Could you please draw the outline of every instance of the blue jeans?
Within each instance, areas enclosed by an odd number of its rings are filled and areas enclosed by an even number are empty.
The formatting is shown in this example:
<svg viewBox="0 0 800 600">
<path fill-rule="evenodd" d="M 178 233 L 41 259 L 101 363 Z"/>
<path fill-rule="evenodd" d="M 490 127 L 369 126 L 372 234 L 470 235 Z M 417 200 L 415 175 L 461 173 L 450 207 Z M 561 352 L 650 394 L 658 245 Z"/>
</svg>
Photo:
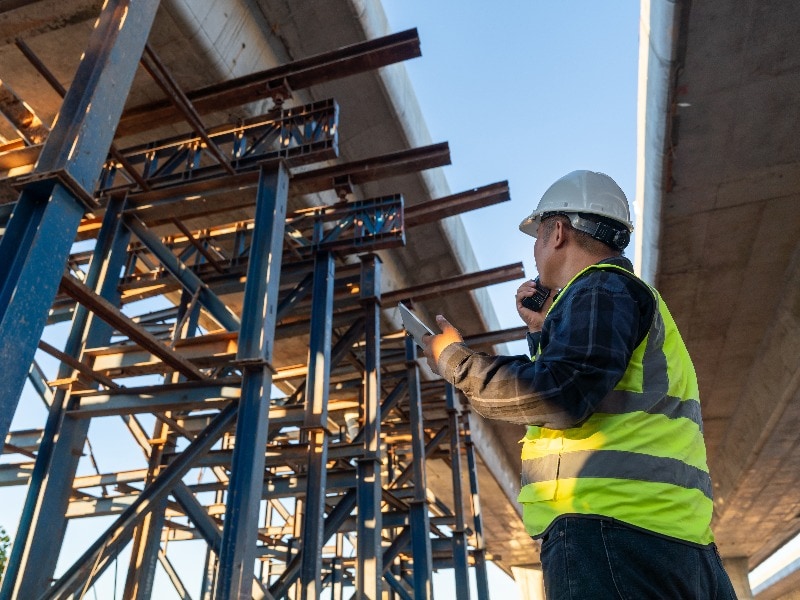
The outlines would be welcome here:
<svg viewBox="0 0 800 600">
<path fill-rule="evenodd" d="M 648 533 L 610 519 L 565 516 L 556 520 L 542 539 L 541 558 L 547 600 L 647 600 L 654 599 L 677 600 L 735 600 L 736 596 L 715 545 L 697 546 Z"/>
</svg>

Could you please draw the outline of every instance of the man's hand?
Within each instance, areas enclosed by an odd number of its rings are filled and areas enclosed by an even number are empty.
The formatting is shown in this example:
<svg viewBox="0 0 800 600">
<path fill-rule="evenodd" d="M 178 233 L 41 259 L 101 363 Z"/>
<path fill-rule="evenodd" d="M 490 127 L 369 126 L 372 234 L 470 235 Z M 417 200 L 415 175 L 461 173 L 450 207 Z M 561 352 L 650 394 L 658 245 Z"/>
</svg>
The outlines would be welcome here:
<svg viewBox="0 0 800 600">
<path fill-rule="evenodd" d="M 551 293 L 545 302 L 541 311 L 536 312 L 522 306 L 522 300 L 527 297 L 533 296 L 537 290 L 537 286 L 533 280 L 529 280 L 520 285 L 515 295 L 516 305 L 518 314 L 528 327 L 530 332 L 534 332 L 541 331 L 546 314 L 552 304 L 555 294 Z"/>
<path fill-rule="evenodd" d="M 451 344 L 463 342 L 463 338 L 457 329 L 450 324 L 443 315 L 436 315 L 436 321 L 442 333 L 435 335 L 427 335 L 422 339 L 425 345 L 424 352 L 429 367 L 435 374 L 439 375 L 438 366 L 438 359 L 442 351 Z"/>
</svg>

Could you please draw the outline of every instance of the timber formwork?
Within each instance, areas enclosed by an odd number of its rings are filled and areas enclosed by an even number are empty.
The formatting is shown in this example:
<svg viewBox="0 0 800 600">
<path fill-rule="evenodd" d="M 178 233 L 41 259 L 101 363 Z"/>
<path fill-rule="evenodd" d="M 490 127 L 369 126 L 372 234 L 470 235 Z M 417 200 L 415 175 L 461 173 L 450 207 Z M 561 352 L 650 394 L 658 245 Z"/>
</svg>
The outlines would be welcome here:
<svg viewBox="0 0 800 600">
<path fill-rule="evenodd" d="M 203 89 L 184 93 L 146 40 L 158 2 L 107 2 L 71 88 L 64 91 L 22 39 L 16 42 L 42 76 L 65 99 L 53 130 L 28 118 L 11 89 L 0 90 L 0 108 L 20 136 L 0 149 L 3 236 L 0 242 L 0 350 L 4 366 L 1 432 L 5 439 L 0 485 L 26 485 L 27 495 L 0 593 L 0 598 L 82 598 L 125 555 L 123 598 L 157 598 L 156 577 L 166 575 L 179 597 L 192 597 L 173 562 L 191 546 L 202 598 L 431 598 L 433 570 L 452 569 L 458 598 L 470 597 L 469 569 L 475 569 L 478 598 L 489 598 L 474 451 L 469 435 L 469 414 L 450 385 L 426 376 L 414 344 L 399 330 L 395 306 L 399 300 L 424 309 L 425 300 L 522 277 L 520 264 L 390 290 L 382 281 L 382 254 L 402 247 L 410 228 L 508 199 L 505 182 L 406 207 L 401 194 L 359 199 L 358 185 L 449 163 L 447 144 L 404 150 L 356 162 L 336 161 L 340 132 L 335 98 L 287 108 L 291 91 L 419 55 L 416 31 L 388 36 Z M 136 453 L 138 464 L 105 472 L 97 466 L 116 462 L 93 451 L 89 435 L 113 426 Z M 36 430 L 8 431 L 23 390 L 35 390 L 48 409 L 46 421 Z M 203 114 L 267 97 L 274 99 L 274 109 L 227 125 L 204 126 Z M 139 67 L 163 90 L 164 100 L 124 109 L 125 93 Z M 102 516 L 104 524 L 80 555 L 64 555 L 67 524 Z M 118 148 L 118 139 L 182 121 L 187 133 Z M 434 494 L 425 477 L 433 460 L 451 472 L 450 494 Z M 289 210 L 292 198 L 334 189 L 336 203 Z M 520 335 L 516 330 L 474 334 L 469 343 L 488 346 Z M 13 169 L 36 163 L 25 175 L 10 175 Z M 54 327 L 67 334 L 47 336 Z"/>
</svg>

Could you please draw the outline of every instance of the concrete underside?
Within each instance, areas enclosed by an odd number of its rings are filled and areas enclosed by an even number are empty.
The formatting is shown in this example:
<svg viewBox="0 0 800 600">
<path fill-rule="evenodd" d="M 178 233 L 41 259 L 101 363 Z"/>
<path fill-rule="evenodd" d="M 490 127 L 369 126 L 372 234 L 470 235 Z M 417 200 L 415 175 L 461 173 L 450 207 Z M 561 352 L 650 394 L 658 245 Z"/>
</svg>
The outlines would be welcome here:
<svg viewBox="0 0 800 600">
<path fill-rule="evenodd" d="M 718 2 L 647 2 L 653 15 L 677 5 L 677 22 L 671 31 L 673 50 L 668 114 L 656 112 L 655 102 L 648 102 L 647 119 L 666 123 L 663 148 L 651 136 L 639 173 L 648 172 L 646 190 L 657 192 L 643 198 L 645 227 L 659 234 L 657 248 L 645 248 L 644 263 L 656 265 L 651 277 L 663 295 L 683 333 L 698 373 L 715 502 L 714 530 L 723 556 L 746 557 L 752 569 L 800 531 L 800 297 L 800 118 L 796 107 L 800 91 L 800 48 L 795 40 L 800 26 L 800 4 L 725 0 Z M 670 27 L 663 21 L 653 27 Z"/>
</svg>

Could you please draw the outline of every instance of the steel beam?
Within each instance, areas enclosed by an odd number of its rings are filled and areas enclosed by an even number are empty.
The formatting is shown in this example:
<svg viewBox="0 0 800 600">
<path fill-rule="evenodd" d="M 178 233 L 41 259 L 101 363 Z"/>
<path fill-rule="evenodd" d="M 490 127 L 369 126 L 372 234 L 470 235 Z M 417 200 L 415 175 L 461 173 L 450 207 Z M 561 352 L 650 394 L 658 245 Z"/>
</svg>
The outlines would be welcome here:
<svg viewBox="0 0 800 600">
<path fill-rule="evenodd" d="M 444 279 L 433 282 L 385 292 L 382 295 L 382 304 L 389 306 L 395 305 L 400 301 L 408 301 L 417 302 L 432 298 L 438 298 L 445 295 L 466 292 L 476 288 L 519 279 L 525 276 L 522 263 L 512 264 Z M 285 338 L 303 334 L 308 328 L 308 318 L 299 318 L 278 327 L 276 334 L 280 338 Z M 360 310 L 346 306 L 356 301 L 343 298 L 336 305 L 343 308 L 337 311 L 334 317 L 334 327 L 338 327 L 353 320 Z"/>
<path fill-rule="evenodd" d="M 420 56 L 419 39 L 415 28 L 405 31 L 343 47 L 333 51 L 317 55 L 185 93 L 186 97 L 193 105 L 198 114 L 214 112 L 257 101 L 280 94 L 282 98 L 287 96 L 291 91 L 384 66 Z M 169 100 L 134 107 L 123 113 L 118 128 L 118 135 L 123 136 L 179 121 L 182 114 Z"/>
<path fill-rule="evenodd" d="M 66 389 L 60 388 L 53 395 L 21 517 L 17 535 L 18 543 L 14 545 L 0 593 L 0 598 L 11 598 L 21 594 L 29 594 L 34 597 L 42 593 L 55 571 L 58 554 L 52 548 L 61 546 L 66 526 L 65 516 L 79 457 L 85 444 L 89 422 L 80 423 L 65 417 L 71 403 Z M 119 301 L 116 276 L 124 263 L 129 235 L 120 225 L 124 199 L 109 203 L 97 243 L 97 255 L 90 263 L 86 276 L 86 285 L 94 289 L 111 304 Z M 65 356 L 79 357 L 87 344 L 105 345 L 111 339 L 112 330 L 106 324 L 92 316 L 85 307 L 78 307 L 64 349 Z M 60 380 L 68 377 L 72 371 L 71 364 L 62 364 L 57 375 Z"/>
<path fill-rule="evenodd" d="M 0 115 L 4 116 L 27 145 L 34 145 L 42 143 L 46 138 L 49 132 L 41 121 L 4 81 L 0 80 Z"/>
<path fill-rule="evenodd" d="M 195 528 L 208 545 L 208 551 L 219 556 L 222 540 L 222 535 L 217 522 L 208 513 L 184 483 L 178 482 L 173 489 L 172 494 L 187 516 L 194 524 Z M 260 600 L 266 597 L 266 593 L 258 580 L 254 578 L 252 596 L 253 600 Z M 209 592 L 209 600 L 211 597 Z"/>
<path fill-rule="evenodd" d="M 97 579 L 109 565 L 119 552 L 129 541 L 134 528 L 140 523 L 144 517 L 162 498 L 166 497 L 192 466 L 198 457 L 206 453 L 230 427 L 235 420 L 238 406 L 231 404 L 221 411 L 204 431 L 184 449 L 180 456 L 162 471 L 156 480 L 141 492 L 135 501 L 115 521 L 41 597 L 41 600 L 61 600 L 75 593 L 82 585 Z"/>
<path fill-rule="evenodd" d="M 45 144 L 37 164 L 18 201 L 0 244 L 0 360 L 4 366 L 0 380 L 4 393 L 0 402 L 0 438 L 4 438 L 18 401 L 64 267 L 74 236 L 92 190 L 106 156 L 159 2 L 155 0 L 136 2 L 118 0 L 107 3 L 89 40 L 89 46 L 73 79 L 73 84 L 64 99 L 58 119 Z"/>
<path fill-rule="evenodd" d="M 441 198 L 424 202 L 420 202 L 405 208 L 405 227 L 411 227 L 427 223 L 435 222 L 447 217 L 510 200 L 510 193 L 507 181 L 504 181 Z"/>
<path fill-rule="evenodd" d="M 411 554 L 413 558 L 413 577 L 414 599 L 423 600 L 432 598 L 432 555 L 430 537 L 430 527 L 427 498 L 427 481 L 425 467 L 425 439 L 422 409 L 422 398 L 419 382 L 420 375 L 417 360 L 417 346 L 411 337 L 406 336 L 406 345 L 409 409 L 409 419 L 411 424 L 414 495 L 410 503 L 411 531 Z"/>
<path fill-rule="evenodd" d="M 218 585 L 215 595 L 216 600 L 232 600 L 251 595 L 259 510 L 264 478 L 264 449 L 267 438 L 272 372 L 273 348 L 288 189 L 288 173 L 282 162 L 261 167 L 256 203 L 255 228 L 251 244 L 237 359 L 243 373 L 240 407 L 220 557 Z"/>
<path fill-rule="evenodd" d="M 361 439 L 364 445 L 364 456 L 357 462 L 358 486 L 356 596 L 357 600 L 379 600 L 381 596 L 383 571 L 381 561 L 382 555 L 381 538 L 382 534 L 381 491 L 382 486 L 380 444 L 380 392 L 381 388 L 380 367 L 381 260 L 375 255 L 370 254 L 362 257 L 361 300 L 366 319 L 363 385 L 363 423 Z"/>
<path fill-rule="evenodd" d="M 475 547 L 472 553 L 475 565 L 478 600 L 489 600 L 490 596 L 489 592 L 488 577 L 486 566 L 486 551 L 483 533 L 482 513 L 480 503 L 478 479 L 478 467 L 475 455 L 475 451 L 471 436 L 471 431 L 469 423 L 470 409 L 466 408 L 462 414 L 463 423 L 465 432 L 465 446 L 467 458 L 470 487 L 470 493 L 473 521 L 473 528 L 476 540 Z"/>
<path fill-rule="evenodd" d="M 340 180 L 347 179 L 353 186 L 382 179 L 446 165 L 450 163 L 449 145 L 445 142 L 422 147 L 404 150 L 370 158 L 343 163 L 336 165 L 300 171 L 292 176 L 292 197 L 334 189 Z M 131 210 L 149 226 L 165 223 L 174 218 L 199 217 L 252 205 L 252 200 L 243 195 L 239 198 L 228 198 L 223 202 L 180 202 L 188 196 L 205 196 L 221 193 L 228 190 L 254 187 L 258 182 L 258 172 L 247 171 L 233 175 L 216 177 L 212 179 L 191 182 L 140 193 L 132 193 L 129 198 Z"/>
<path fill-rule="evenodd" d="M 330 511 L 325 519 L 323 533 L 323 538 L 328 539 L 339 529 L 356 506 L 357 500 L 357 493 L 355 489 L 350 489 L 341 497 L 335 507 Z M 287 563 L 284 571 L 275 583 L 269 588 L 269 592 L 276 598 L 284 598 L 299 575 L 302 559 L 296 555 Z"/>
<path fill-rule="evenodd" d="M 290 109 L 271 112 L 240 122 L 216 126 L 206 131 L 200 122 L 194 122 L 200 133 L 185 134 L 128 148 L 112 153 L 101 178 L 98 194 L 102 197 L 116 196 L 137 190 L 152 197 L 189 182 L 195 185 L 214 187 L 213 180 L 221 176 L 236 177 L 244 173 L 250 173 L 252 182 L 257 178 L 260 164 L 265 161 L 283 159 L 292 167 L 334 158 L 338 155 L 338 106 L 334 100 L 328 99 Z M 125 168 L 119 171 L 118 163 Z"/>
<path fill-rule="evenodd" d="M 240 323 L 238 318 L 210 289 L 199 277 L 174 255 L 172 251 L 163 245 L 158 237 L 148 230 L 139 219 L 132 215 L 126 215 L 125 224 L 158 259 L 165 268 L 183 285 L 185 290 L 191 294 L 198 294 L 198 299 L 220 325 L 229 331 L 239 331 Z"/>
<path fill-rule="evenodd" d="M 161 359 L 168 366 L 191 379 L 201 380 L 206 377 L 201 371 L 185 358 L 170 349 L 157 338 L 138 325 L 107 300 L 93 292 L 84 285 L 71 276 L 65 275 L 61 281 L 61 288 L 74 299 L 90 309 L 95 315 L 122 332 L 142 347 Z"/>
<path fill-rule="evenodd" d="M 321 560 L 324 537 L 327 456 L 328 452 L 328 402 L 330 367 L 330 354 L 332 329 L 334 262 L 332 253 L 325 251 L 316 253 L 312 297 L 312 314 L 308 361 L 308 376 L 306 380 L 304 434 L 308 440 L 307 469 L 307 484 L 302 541 L 302 560 L 300 578 L 300 596 L 302 600 L 311 600 L 319 598 L 321 591 Z"/>
<path fill-rule="evenodd" d="M 446 388 L 446 401 L 449 424 L 448 428 L 450 436 L 450 466 L 452 478 L 454 513 L 455 521 L 452 528 L 452 548 L 453 564 L 455 573 L 456 600 L 470 600 L 466 524 L 464 514 L 464 502 L 462 486 L 462 475 L 461 438 L 455 391 L 452 385 L 448 384 Z"/>
</svg>

